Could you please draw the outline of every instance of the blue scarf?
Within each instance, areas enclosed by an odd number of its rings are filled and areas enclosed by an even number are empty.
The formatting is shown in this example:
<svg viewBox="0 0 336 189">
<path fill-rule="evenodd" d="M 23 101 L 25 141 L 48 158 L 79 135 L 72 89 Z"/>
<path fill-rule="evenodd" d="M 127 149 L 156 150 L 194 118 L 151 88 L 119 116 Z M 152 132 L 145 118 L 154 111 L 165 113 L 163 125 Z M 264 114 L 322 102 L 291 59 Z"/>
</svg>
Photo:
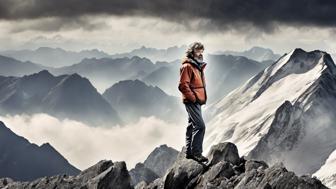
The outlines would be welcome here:
<svg viewBox="0 0 336 189">
<path fill-rule="evenodd" d="M 200 71 L 201 69 L 204 63 L 205 64 L 206 64 L 203 60 L 202 56 L 200 59 L 195 57 L 193 57 L 191 58 L 192 62 L 193 63 L 197 66 Z"/>
</svg>

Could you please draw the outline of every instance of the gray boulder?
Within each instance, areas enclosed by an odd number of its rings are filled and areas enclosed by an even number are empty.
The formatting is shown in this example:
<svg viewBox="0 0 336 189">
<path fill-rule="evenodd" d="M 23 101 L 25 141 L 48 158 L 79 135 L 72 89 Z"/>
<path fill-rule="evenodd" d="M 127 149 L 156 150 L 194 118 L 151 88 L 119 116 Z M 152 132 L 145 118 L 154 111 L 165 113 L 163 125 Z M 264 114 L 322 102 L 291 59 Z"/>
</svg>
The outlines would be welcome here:
<svg viewBox="0 0 336 189">
<path fill-rule="evenodd" d="M 204 169 L 203 165 L 193 160 L 184 158 L 186 157 L 185 156 L 186 149 L 184 145 L 175 162 L 171 168 L 170 168 L 165 176 L 164 181 L 164 188 L 186 188 L 191 180 L 195 178 L 202 173 Z"/>
<path fill-rule="evenodd" d="M 237 147 L 232 143 L 228 142 L 224 142 L 226 143 L 220 143 L 211 147 L 209 154 L 210 165 L 214 165 L 219 162 L 221 161 L 225 161 L 229 162 L 233 164 L 238 164 L 241 160 L 239 156 Z"/>
<path fill-rule="evenodd" d="M 238 189 L 245 189 L 266 188 L 286 188 L 309 189 L 326 189 L 327 187 L 322 184 L 318 179 L 309 177 L 305 175 L 300 177 L 296 176 L 294 172 L 290 172 L 284 167 L 283 163 L 278 163 L 270 167 L 263 170 L 264 166 L 260 166 L 258 169 L 252 168 L 254 166 L 250 166 L 251 169 L 240 176 L 237 180 L 239 180 L 238 184 L 233 188 Z M 252 164 L 256 165 L 259 163 L 254 163 Z"/>
<path fill-rule="evenodd" d="M 26 189 L 52 189 L 57 188 L 92 189 L 111 189 L 109 188 L 118 189 L 131 189 L 130 181 L 130 177 L 127 170 L 126 164 L 124 161 L 118 162 L 113 162 L 110 160 L 101 160 L 96 164 L 83 171 L 75 176 L 70 176 L 65 174 L 39 178 L 31 182 L 19 182 L 6 178 L 2 178 L 0 181 L 0 188 L 9 189 L 15 189 L 19 188 Z"/>
<path fill-rule="evenodd" d="M 265 189 L 280 188 L 317 189 L 323 189 L 327 188 L 318 179 L 307 176 L 296 176 L 295 173 L 287 170 L 282 163 L 276 164 L 270 167 L 265 162 L 251 159 L 246 161 L 244 157 L 239 157 L 237 148 L 233 143 L 225 142 L 212 146 L 208 155 L 209 161 L 208 165 L 185 158 L 185 147 L 183 147 L 181 152 L 178 155 L 177 160 L 162 179 L 156 179 L 156 184 L 152 183 L 142 187 L 142 189 L 155 188 L 163 188 L 167 189 L 184 188 L 207 189 L 215 189 L 219 188 L 228 189 L 248 189 L 261 188 Z"/>
</svg>

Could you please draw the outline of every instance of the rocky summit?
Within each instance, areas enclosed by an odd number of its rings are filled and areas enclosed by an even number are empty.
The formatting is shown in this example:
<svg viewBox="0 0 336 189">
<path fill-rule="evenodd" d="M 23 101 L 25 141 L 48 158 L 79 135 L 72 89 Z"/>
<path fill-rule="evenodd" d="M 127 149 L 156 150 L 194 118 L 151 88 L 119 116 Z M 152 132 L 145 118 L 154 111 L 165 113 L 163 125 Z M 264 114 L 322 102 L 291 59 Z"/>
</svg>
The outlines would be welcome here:
<svg viewBox="0 0 336 189">
<path fill-rule="evenodd" d="M 215 189 L 219 188 L 228 189 L 253 189 L 257 188 L 268 189 L 276 188 L 287 189 L 295 188 L 302 189 L 323 189 L 327 187 L 320 182 L 317 178 L 306 175 L 298 176 L 293 172 L 287 170 L 283 164 L 279 162 L 271 166 L 267 165 L 264 161 L 260 161 L 252 159 L 246 160 L 244 156 L 240 157 L 236 145 L 229 142 L 224 142 L 212 146 L 207 156 L 210 159 L 208 164 L 199 163 L 193 160 L 185 158 L 185 146 L 178 154 L 176 160 L 167 170 L 164 176 L 158 178 L 148 183 L 144 180 L 139 182 L 134 187 L 131 183 L 131 178 L 124 161 L 116 162 L 109 160 L 102 160 L 78 174 L 74 176 L 69 176 L 65 174 L 39 178 L 30 182 L 23 182 L 15 181 L 10 178 L 0 178 L 0 188 L 11 189 L 21 188 L 24 189 L 41 189 L 62 188 L 95 189 L 158 189 L 162 188 L 167 189 L 183 189 L 187 188 L 204 189 Z"/>
</svg>

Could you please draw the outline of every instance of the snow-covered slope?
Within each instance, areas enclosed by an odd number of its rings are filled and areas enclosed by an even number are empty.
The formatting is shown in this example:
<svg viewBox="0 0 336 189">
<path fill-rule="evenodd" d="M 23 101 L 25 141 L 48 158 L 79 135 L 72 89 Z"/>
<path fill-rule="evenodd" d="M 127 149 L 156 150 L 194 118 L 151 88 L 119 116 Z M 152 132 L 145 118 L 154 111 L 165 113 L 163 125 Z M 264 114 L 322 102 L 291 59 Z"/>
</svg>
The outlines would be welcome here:
<svg viewBox="0 0 336 189">
<path fill-rule="evenodd" d="M 315 173 L 313 175 L 317 177 L 327 186 L 334 189 L 336 188 L 336 149 L 329 157 L 324 165 Z"/>
<path fill-rule="evenodd" d="M 336 67 L 328 53 L 321 51 L 306 52 L 298 48 L 283 56 L 274 63 L 250 79 L 241 86 L 230 93 L 217 103 L 205 108 L 205 116 L 207 120 L 207 126 L 204 143 L 204 153 L 208 152 L 211 145 L 226 141 L 230 141 L 236 143 L 242 155 L 246 155 L 250 158 L 261 158 L 271 164 L 281 160 L 288 168 L 299 174 L 316 172 L 336 147 L 336 126 L 332 124 L 336 113 Z"/>
</svg>

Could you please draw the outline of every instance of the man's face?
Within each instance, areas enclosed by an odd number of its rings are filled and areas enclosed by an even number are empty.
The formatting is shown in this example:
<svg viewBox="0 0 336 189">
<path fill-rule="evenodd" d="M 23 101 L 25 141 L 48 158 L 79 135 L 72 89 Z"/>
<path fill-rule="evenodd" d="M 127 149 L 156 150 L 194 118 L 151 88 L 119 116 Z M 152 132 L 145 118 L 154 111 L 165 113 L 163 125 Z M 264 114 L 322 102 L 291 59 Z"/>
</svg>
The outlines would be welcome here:
<svg viewBox="0 0 336 189">
<path fill-rule="evenodd" d="M 195 49 L 195 54 L 197 57 L 201 57 L 199 56 L 203 53 L 204 49 Z"/>
</svg>

